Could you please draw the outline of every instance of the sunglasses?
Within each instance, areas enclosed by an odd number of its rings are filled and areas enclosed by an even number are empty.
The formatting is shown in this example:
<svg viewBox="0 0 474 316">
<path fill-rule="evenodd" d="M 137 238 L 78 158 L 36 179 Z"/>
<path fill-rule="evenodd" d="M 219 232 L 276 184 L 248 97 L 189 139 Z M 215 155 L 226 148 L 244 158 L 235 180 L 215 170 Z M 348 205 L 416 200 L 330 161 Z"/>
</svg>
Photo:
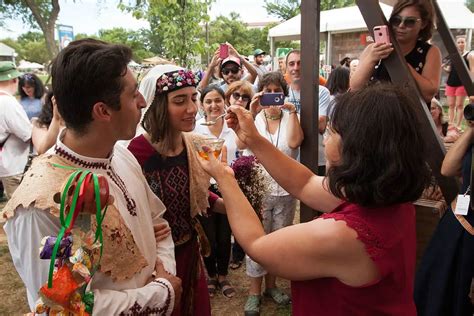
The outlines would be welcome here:
<svg viewBox="0 0 474 316">
<path fill-rule="evenodd" d="M 237 74 L 240 70 L 240 68 L 233 67 L 231 68 L 224 68 L 223 67 L 222 72 L 224 75 L 228 75 L 231 71 L 232 73 L 233 74 Z"/>
<path fill-rule="evenodd" d="M 235 92 L 231 94 L 233 95 L 232 96 L 235 100 L 239 100 L 241 98 L 243 102 L 247 102 L 250 101 L 250 97 L 249 95 L 241 94 L 243 95 L 239 94 L 241 93 Z"/>
<path fill-rule="evenodd" d="M 421 18 L 411 17 L 412 16 L 407 17 L 403 17 L 398 15 L 394 15 L 396 16 L 391 17 L 389 21 L 390 25 L 394 27 L 398 27 L 403 23 L 404 26 L 408 28 L 411 28 L 415 26 L 418 21 L 421 21 Z"/>
</svg>

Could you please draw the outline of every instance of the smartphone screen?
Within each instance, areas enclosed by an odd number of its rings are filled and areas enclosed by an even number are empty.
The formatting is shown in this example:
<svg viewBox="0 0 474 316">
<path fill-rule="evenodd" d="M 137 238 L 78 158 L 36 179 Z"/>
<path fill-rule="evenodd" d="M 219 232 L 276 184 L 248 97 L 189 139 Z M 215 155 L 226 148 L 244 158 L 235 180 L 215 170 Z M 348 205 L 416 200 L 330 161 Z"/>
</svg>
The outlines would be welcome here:
<svg viewBox="0 0 474 316">
<path fill-rule="evenodd" d="M 219 55 L 219 56 L 221 59 L 225 59 L 229 56 L 229 52 L 228 45 L 224 43 L 222 44 L 220 44 Z"/>
</svg>

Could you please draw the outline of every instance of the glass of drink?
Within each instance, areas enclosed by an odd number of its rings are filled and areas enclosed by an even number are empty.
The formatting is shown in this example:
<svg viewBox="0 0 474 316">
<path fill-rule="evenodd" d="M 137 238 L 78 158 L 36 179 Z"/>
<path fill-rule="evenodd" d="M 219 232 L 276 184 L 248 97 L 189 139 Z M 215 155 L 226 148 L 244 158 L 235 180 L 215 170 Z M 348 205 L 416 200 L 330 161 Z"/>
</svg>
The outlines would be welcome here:
<svg viewBox="0 0 474 316">
<path fill-rule="evenodd" d="M 216 159 L 218 158 L 221 152 L 223 144 L 224 144 L 224 139 L 214 138 L 197 138 L 192 140 L 196 149 L 201 157 L 207 160 L 209 160 L 209 154 L 212 153 Z"/>
</svg>

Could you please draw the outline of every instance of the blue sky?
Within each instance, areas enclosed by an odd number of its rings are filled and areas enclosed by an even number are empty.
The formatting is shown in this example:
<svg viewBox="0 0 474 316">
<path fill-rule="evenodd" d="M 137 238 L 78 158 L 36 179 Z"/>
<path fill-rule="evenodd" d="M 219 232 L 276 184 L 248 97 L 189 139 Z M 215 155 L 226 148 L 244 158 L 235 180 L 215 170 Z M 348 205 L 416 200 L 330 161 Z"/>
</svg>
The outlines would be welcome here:
<svg viewBox="0 0 474 316">
<path fill-rule="evenodd" d="M 60 0 L 61 9 L 57 24 L 72 25 L 75 33 L 95 34 L 100 29 L 107 29 L 115 27 L 123 27 L 129 29 L 137 29 L 148 26 L 147 22 L 134 19 L 131 15 L 120 11 L 116 7 L 118 1 L 114 0 L 75 0 Z M 218 0 L 212 4 L 210 14 L 212 19 L 219 15 L 228 16 L 230 12 L 234 11 L 240 14 L 244 21 L 249 22 L 276 21 L 275 18 L 267 16 L 266 10 L 263 8 L 264 0 Z M 5 29 L 0 29 L 0 38 L 11 37 L 15 38 L 19 35 L 29 30 L 29 28 L 18 21 L 14 21 L 8 20 Z"/>
</svg>

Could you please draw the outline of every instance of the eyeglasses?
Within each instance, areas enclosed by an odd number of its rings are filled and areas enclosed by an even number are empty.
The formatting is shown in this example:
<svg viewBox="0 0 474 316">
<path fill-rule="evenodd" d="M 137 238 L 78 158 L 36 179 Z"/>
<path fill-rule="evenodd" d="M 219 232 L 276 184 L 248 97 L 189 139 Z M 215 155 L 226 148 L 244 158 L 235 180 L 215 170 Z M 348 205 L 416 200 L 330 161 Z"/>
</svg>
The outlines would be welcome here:
<svg viewBox="0 0 474 316">
<path fill-rule="evenodd" d="M 237 74 L 240 70 L 240 68 L 233 67 L 231 68 L 224 68 L 223 67 L 222 72 L 224 75 L 228 75 L 231 71 L 233 74 Z"/>
<path fill-rule="evenodd" d="M 408 28 L 411 28 L 415 26 L 418 21 L 421 21 L 421 18 L 413 17 L 412 16 L 404 17 L 398 15 L 394 15 L 396 16 L 391 17 L 389 21 L 390 25 L 394 27 L 398 27 L 403 23 L 404 26 Z"/>
<path fill-rule="evenodd" d="M 250 101 L 250 97 L 249 95 L 241 94 L 243 95 L 239 94 L 241 93 L 235 92 L 231 94 L 233 95 L 232 96 L 235 100 L 239 100 L 241 98 L 243 102 L 247 102 Z"/>
</svg>

